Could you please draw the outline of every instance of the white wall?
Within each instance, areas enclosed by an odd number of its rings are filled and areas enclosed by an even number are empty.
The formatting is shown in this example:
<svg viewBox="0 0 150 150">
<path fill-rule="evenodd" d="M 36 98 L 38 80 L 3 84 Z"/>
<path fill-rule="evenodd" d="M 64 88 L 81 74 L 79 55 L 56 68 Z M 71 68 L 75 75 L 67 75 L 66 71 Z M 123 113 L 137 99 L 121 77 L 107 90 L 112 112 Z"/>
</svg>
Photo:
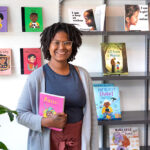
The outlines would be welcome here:
<svg viewBox="0 0 150 150">
<path fill-rule="evenodd" d="M 40 33 L 23 33 L 21 29 L 21 6 L 26 6 L 30 7 L 39 6 L 43 8 L 43 22 L 45 27 L 53 23 L 58 21 L 58 0 L 34 0 L 30 1 L 24 0 L 0 0 L 0 6 L 8 6 L 8 33 L 0 33 L 0 48 L 12 48 L 12 75 L 8 76 L 0 76 L 0 103 L 12 109 L 16 109 L 18 99 L 28 75 L 20 75 L 20 53 L 19 49 L 23 47 L 40 47 Z M 100 45 L 102 41 L 102 36 L 93 35 L 91 36 L 83 36 L 83 44 L 79 50 L 76 59 L 73 64 L 79 65 L 85 68 L 90 72 L 102 72 Z M 145 40 L 144 36 L 110 36 L 109 41 L 114 42 L 126 42 L 129 72 L 145 71 Z M 16 123 L 16 120 L 11 123 L 6 115 L 0 115 L 0 125 L 1 123 L 0 132 L 0 141 L 4 141 L 10 150 L 26 150 L 28 129 Z M 121 94 L 121 110 L 144 110 L 144 81 L 115 81 L 115 85 L 119 86 Z M 98 2 L 98 0 L 94 3 L 91 2 L 91 0 L 83 0 L 84 7 L 86 2 L 86 1 L 90 2 L 89 6 L 95 6 Z M 141 127 L 141 131 L 143 134 L 143 130 Z M 141 143 L 143 145 L 143 137 Z M 79 0 L 75 3 L 78 4 Z"/>
</svg>

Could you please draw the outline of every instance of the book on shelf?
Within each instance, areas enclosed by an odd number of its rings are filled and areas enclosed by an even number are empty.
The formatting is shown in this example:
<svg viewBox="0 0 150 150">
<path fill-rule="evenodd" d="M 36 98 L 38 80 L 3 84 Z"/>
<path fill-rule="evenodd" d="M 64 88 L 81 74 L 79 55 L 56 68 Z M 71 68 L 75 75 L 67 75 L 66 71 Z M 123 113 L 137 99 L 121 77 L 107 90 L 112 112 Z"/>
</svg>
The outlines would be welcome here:
<svg viewBox="0 0 150 150">
<path fill-rule="evenodd" d="M 45 117 L 53 117 L 53 115 L 57 114 L 55 113 L 60 113 L 64 112 L 64 108 L 65 98 L 66 97 L 52 94 L 50 94 L 42 92 L 40 93 L 39 108 L 39 115 Z M 54 130 L 61 131 L 63 130 L 61 129 L 55 128 L 51 128 L 51 127 L 49 128 Z"/>
<path fill-rule="evenodd" d="M 110 150 L 140 150 L 139 133 L 139 131 L 137 127 L 121 127 L 123 128 L 119 127 L 121 128 L 109 128 L 109 132 L 110 146 Z"/>
<path fill-rule="evenodd" d="M 39 48 L 20 48 L 20 52 L 21 68 L 21 74 L 29 74 L 33 71 L 41 66 L 41 49 Z"/>
<path fill-rule="evenodd" d="M 126 52 L 126 48 L 125 43 L 101 43 L 102 60 L 103 74 L 106 75 L 128 74 L 127 56 Z"/>
<path fill-rule="evenodd" d="M 42 8 L 40 7 L 21 7 L 22 19 L 22 31 L 25 32 L 42 32 L 43 30 L 43 21 L 42 12 Z"/>
<path fill-rule="evenodd" d="M 97 6 L 94 10 L 94 16 L 96 25 L 96 29 L 99 31 L 104 31 L 105 16 L 106 10 L 106 4 L 104 4 Z"/>
<path fill-rule="evenodd" d="M 149 31 L 149 26 L 148 11 L 148 5 L 125 5 L 125 20 L 124 18 L 125 31 L 137 31 L 135 30 L 142 31 Z"/>
<path fill-rule="evenodd" d="M 93 9 L 74 9 L 70 8 L 69 10 L 68 8 L 69 18 L 70 23 L 75 25 L 79 30 L 84 31 L 91 31 L 96 30 L 96 26 L 94 16 Z"/>
<path fill-rule="evenodd" d="M 11 73 L 11 48 L 0 48 L 0 75 L 10 75 Z"/>
<path fill-rule="evenodd" d="M 8 17 L 8 7 L 4 6 L 0 6 L 0 32 L 7 32 L 8 28 L 8 22 L 7 17 L 8 19 L 7 15 Z"/>
<path fill-rule="evenodd" d="M 121 120 L 121 114 L 120 105 L 120 101 L 119 88 L 115 86 L 112 85 L 114 84 L 108 84 L 104 86 L 102 83 L 102 85 L 97 83 L 98 84 L 93 84 L 94 95 L 96 107 L 97 114 L 97 118 L 99 121 L 102 120 Z"/>
</svg>

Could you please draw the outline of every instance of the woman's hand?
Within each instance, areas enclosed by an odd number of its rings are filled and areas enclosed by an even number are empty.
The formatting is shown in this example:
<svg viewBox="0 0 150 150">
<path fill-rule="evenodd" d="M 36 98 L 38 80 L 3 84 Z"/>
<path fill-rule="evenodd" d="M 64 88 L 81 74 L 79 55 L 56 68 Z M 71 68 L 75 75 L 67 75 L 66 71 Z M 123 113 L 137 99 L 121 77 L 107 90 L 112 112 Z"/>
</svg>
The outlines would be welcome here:
<svg viewBox="0 0 150 150">
<path fill-rule="evenodd" d="M 51 127 L 63 129 L 66 123 L 67 119 L 67 114 L 63 113 L 58 113 L 54 115 L 53 115 L 50 117 L 44 118 L 43 116 L 41 123 L 42 127 Z"/>
</svg>

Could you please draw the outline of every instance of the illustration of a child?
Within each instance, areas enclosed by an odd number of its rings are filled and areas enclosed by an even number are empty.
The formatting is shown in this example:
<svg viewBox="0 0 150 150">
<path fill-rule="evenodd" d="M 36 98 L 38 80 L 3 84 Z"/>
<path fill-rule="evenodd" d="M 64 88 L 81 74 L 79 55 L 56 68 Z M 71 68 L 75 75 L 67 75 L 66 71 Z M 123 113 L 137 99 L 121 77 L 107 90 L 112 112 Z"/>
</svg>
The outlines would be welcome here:
<svg viewBox="0 0 150 150">
<path fill-rule="evenodd" d="M 2 22 L 4 18 L 3 14 L 1 12 L 0 15 L 0 30 L 2 27 Z"/>
<path fill-rule="evenodd" d="M 139 15 L 140 9 L 138 5 L 126 5 L 125 8 L 125 31 L 130 31 L 130 26 L 132 25 L 136 25 L 138 21 L 138 17 Z"/>
<path fill-rule="evenodd" d="M 38 18 L 38 14 L 36 13 L 31 13 L 30 16 L 30 18 L 32 22 L 30 22 L 29 27 L 32 28 L 39 28 L 39 23 L 37 22 Z"/>
<path fill-rule="evenodd" d="M 83 15 L 86 23 L 89 27 L 91 27 L 90 31 L 91 30 L 96 30 L 96 26 L 94 18 L 93 10 L 91 9 L 87 10 L 86 10 Z"/>
<path fill-rule="evenodd" d="M 0 71 L 3 71 L 8 69 L 7 56 L 5 55 L 0 54 Z"/>
<path fill-rule="evenodd" d="M 29 56 L 28 54 L 28 65 L 27 63 L 28 67 L 28 70 L 31 71 L 32 71 L 38 68 L 37 60 L 35 55 L 34 54 L 30 54 Z"/>
<path fill-rule="evenodd" d="M 116 66 L 117 72 L 119 72 L 119 70 L 120 62 L 118 60 Z"/>
</svg>

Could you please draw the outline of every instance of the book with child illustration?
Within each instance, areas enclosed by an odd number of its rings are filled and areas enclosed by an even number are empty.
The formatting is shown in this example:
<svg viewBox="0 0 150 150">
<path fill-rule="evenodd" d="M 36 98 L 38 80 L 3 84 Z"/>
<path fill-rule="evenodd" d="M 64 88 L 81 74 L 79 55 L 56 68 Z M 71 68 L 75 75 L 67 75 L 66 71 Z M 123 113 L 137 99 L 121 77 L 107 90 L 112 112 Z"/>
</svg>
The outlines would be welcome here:
<svg viewBox="0 0 150 150">
<path fill-rule="evenodd" d="M 93 84 L 94 95 L 96 107 L 97 114 L 97 118 L 99 121 L 102 120 L 120 120 L 121 118 L 120 101 L 119 88 L 115 86 L 112 85 L 114 84 L 108 84 L 104 86 L 102 83 L 102 85 L 98 83 L 94 83 L 96 84 Z"/>
<path fill-rule="evenodd" d="M 65 98 L 66 97 L 52 94 L 50 94 L 42 92 L 40 93 L 39 108 L 39 115 L 45 117 L 53 117 L 53 115 L 57 114 L 55 113 L 60 113 L 64 112 L 64 108 Z M 59 131 L 62 131 L 62 129 L 54 128 L 49 128 L 51 129 Z"/>
<path fill-rule="evenodd" d="M 71 8 L 68 10 L 70 23 L 75 25 L 79 30 L 84 31 L 91 31 L 96 30 L 96 26 L 94 16 L 93 9 L 71 9 Z"/>
<path fill-rule="evenodd" d="M 8 22 L 7 18 L 8 14 L 8 7 L 4 6 L 0 6 L 0 32 L 7 32 L 8 28 Z"/>
<path fill-rule="evenodd" d="M 125 5 L 125 20 L 124 18 L 125 31 L 135 31 L 133 30 L 137 31 L 135 30 L 142 31 L 148 31 L 149 29 L 148 9 L 148 5 Z"/>
<path fill-rule="evenodd" d="M 21 7 L 22 19 L 22 31 L 25 32 L 42 32 L 43 30 L 43 21 L 42 12 L 42 8 L 40 7 Z"/>
<path fill-rule="evenodd" d="M 109 132 L 110 146 L 110 150 L 140 150 L 139 133 L 139 131 L 137 127 L 121 127 L 119 128 L 109 128 Z"/>
<path fill-rule="evenodd" d="M 11 48 L 0 48 L 0 75 L 10 75 L 11 73 Z"/>
<path fill-rule="evenodd" d="M 127 56 L 126 52 L 126 48 L 125 43 L 101 43 L 102 58 L 102 62 L 103 70 L 104 75 L 107 75 L 128 74 Z"/>
<path fill-rule="evenodd" d="M 41 66 L 41 49 L 39 48 L 20 48 L 20 52 L 21 68 L 21 74 L 29 74 L 33 71 Z"/>
</svg>

